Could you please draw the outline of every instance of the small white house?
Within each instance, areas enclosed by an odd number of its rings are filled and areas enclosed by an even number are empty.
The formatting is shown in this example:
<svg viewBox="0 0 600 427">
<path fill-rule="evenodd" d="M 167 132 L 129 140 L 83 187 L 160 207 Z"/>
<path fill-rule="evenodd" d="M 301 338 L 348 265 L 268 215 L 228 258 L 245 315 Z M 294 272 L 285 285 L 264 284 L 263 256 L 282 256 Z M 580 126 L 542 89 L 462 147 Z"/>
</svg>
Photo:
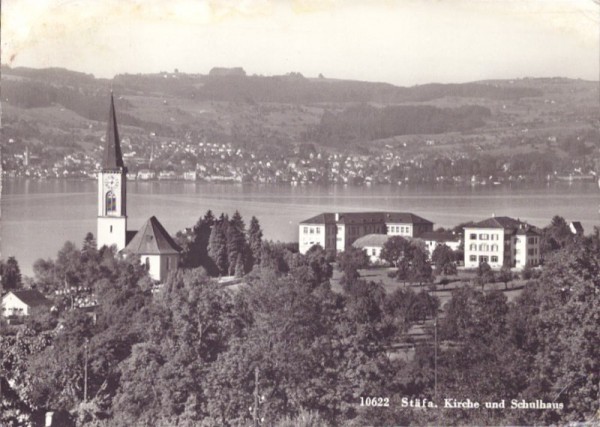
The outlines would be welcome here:
<svg viewBox="0 0 600 427">
<path fill-rule="evenodd" d="M 361 237 L 354 241 L 352 245 L 353 247 L 361 249 L 365 251 L 369 257 L 370 262 L 373 264 L 380 264 L 383 262 L 380 257 L 382 249 L 384 245 L 391 236 L 384 234 L 370 234 L 365 236 Z"/>
<path fill-rule="evenodd" d="M 53 303 L 37 290 L 14 290 L 6 293 L 2 298 L 2 314 L 4 317 L 19 316 L 26 316 L 30 315 L 32 310 L 38 307 L 44 307 L 49 310 Z"/>
</svg>

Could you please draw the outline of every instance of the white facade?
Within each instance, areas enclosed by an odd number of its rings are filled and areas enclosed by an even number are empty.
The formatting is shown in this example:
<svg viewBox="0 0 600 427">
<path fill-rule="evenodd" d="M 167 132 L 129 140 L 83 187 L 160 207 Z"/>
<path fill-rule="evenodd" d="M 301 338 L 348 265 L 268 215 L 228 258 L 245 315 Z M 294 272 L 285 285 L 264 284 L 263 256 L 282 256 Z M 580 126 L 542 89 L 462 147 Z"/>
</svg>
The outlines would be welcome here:
<svg viewBox="0 0 600 427">
<path fill-rule="evenodd" d="M 391 236 L 413 237 L 413 228 L 412 224 L 396 223 L 387 223 L 387 234 Z"/>
<path fill-rule="evenodd" d="M 325 224 L 300 224 L 299 229 L 299 249 L 300 253 L 305 254 L 311 247 L 315 245 L 319 245 L 324 249 L 326 245 L 326 232 L 325 234 L 326 228 Z"/>
<path fill-rule="evenodd" d="M 162 282 L 166 279 L 170 271 L 178 269 L 179 255 L 142 255 L 140 257 L 140 262 L 147 267 L 149 276 L 153 279 Z"/>
<path fill-rule="evenodd" d="M 477 268 L 481 262 L 486 262 L 494 269 L 499 269 L 503 267 L 505 256 L 505 236 L 504 229 L 492 228 L 465 228 L 464 262 L 466 268 Z M 506 254 L 510 257 L 510 253 Z"/>
<path fill-rule="evenodd" d="M 366 246 L 362 249 L 366 252 L 369 257 L 369 261 L 373 264 L 378 264 L 382 262 L 380 257 L 382 249 L 382 247 L 380 246 Z"/>
<path fill-rule="evenodd" d="M 51 302 L 45 298 L 42 294 L 35 290 L 19 290 L 15 291 L 9 291 L 2 297 L 1 306 L 1 315 L 5 317 L 16 316 L 26 316 L 30 315 L 33 308 L 40 307 L 50 308 Z"/>
<path fill-rule="evenodd" d="M 349 248 L 358 239 L 369 234 L 378 234 L 390 236 L 403 236 L 409 238 L 418 237 L 421 233 L 433 230 L 433 223 L 410 213 L 392 212 L 349 212 L 345 213 L 323 213 L 300 223 L 299 228 L 299 252 L 305 254 L 313 245 L 320 244 L 325 250 L 341 252 Z"/>
<path fill-rule="evenodd" d="M 99 248 L 105 245 L 109 247 L 115 245 L 118 251 L 122 250 L 126 244 L 127 217 L 126 212 L 126 174 L 124 170 L 118 171 L 110 171 L 104 170 L 98 173 L 98 207 L 97 230 L 97 244 Z"/>
<path fill-rule="evenodd" d="M 532 266 L 538 266 L 540 261 L 539 240 L 540 240 L 539 236 L 525 235 L 517 235 L 514 239 L 514 260 L 516 268 L 521 269 L 527 265 Z"/>
<path fill-rule="evenodd" d="M 464 262 L 466 268 L 477 268 L 479 264 L 485 261 L 494 269 L 500 269 L 505 265 L 512 268 L 521 269 L 528 265 L 537 266 L 540 262 L 540 235 L 529 226 L 524 223 L 515 228 L 469 227 L 465 228 Z"/>
<path fill-rule="evenodd" d="M 29 315 L 30 307 L 25 303 L 18 298 L 11 292 L 8 292 L 2 299 L 2 314 L 4 317 L 15 316 L 25 316 Z"/>
</svg>

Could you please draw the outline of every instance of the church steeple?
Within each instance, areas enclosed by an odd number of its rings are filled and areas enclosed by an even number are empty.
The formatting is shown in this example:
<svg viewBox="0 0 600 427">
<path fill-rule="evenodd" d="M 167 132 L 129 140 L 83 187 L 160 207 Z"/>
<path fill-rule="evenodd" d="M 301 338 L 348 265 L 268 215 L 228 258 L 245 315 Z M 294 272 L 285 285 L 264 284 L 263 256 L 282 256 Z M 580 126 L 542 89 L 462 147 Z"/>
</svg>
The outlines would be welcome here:
<svg viewBox="0 0 600 427">
<path fill-rule="evenodd" d="M 107 128 L 102 167 L 105 170 L 125 169 L 123 161 L 118 130 L 113 94 L 111 90 L 110 107 Z"/>
<path fill-rule="evenodd" d="M 119 137 L 113 96 L 111 91 L 109 115 L 101 169 L 98 173 L 98 228 L 97 241 L 98 247 L 115 245 L 117 250 L 121 250 L 126 246 L 127 226 L 127 200 L 126 196 L 127 170 L 124 166 Z"/>
</svg>

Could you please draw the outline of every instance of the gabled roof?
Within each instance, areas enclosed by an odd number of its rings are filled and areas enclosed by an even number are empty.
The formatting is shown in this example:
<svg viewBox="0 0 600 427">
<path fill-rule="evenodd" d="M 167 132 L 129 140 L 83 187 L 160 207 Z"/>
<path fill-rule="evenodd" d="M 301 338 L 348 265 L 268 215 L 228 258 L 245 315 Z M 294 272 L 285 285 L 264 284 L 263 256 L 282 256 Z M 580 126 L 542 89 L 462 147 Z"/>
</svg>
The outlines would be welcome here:
<svg viewBox="0 0 600 427">
<path fill-rule="evenodd" d="M 356 248 L 373 247 L 383 247 L 383 246 L 391 236 L 384 234 L 370 234 L 359 238 L 353 242 L 352 246 Z"/>
<path fill-rule="evenodd" d="M 123 250 L 125 252 L 133 253 L 139 255 L 153 255 L 176 254 L 180 253 L 182 249 L 178 246 L 155 216 L 152 216 L 140 229 Z"/>
<path fill-rule="evenodd" d="M 102 168 L 111 170 L 124 168 L 121 149 L 115 110 L 113 94 L 111 93 L 109 115 L 108 119 L 106 136 L 102 166 Z"/>
<path fill-rule="evenodd" d="M 420 235 L 419 238 L 426 241 L 445 242 L 459 242 L 461 237 L 457 234 L 450 232 L 435 232 L 425 232 Z"/>
<path fill-rule="evenodd" d="M 51 306 L 52 302 L 46 298 L 43 294 L 36 290 L 14 290 L 8 292 L 5 297 L 11 293 L 25 304 L 30 307 L 45 306 Z"/>
</svg>

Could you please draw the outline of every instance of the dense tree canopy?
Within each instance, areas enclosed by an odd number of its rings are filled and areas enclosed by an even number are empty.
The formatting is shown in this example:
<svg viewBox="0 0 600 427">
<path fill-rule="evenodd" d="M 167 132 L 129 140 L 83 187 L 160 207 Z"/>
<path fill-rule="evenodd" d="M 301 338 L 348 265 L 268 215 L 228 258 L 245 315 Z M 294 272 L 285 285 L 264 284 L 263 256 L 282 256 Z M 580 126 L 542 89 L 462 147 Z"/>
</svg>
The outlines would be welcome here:
<svg viewBox="0 0 600 427">
<path fill-rule="evenodd" d="M 458 286 L 443 307 L 433 292 L 416 292 L 401 284 L 388 294 L 383 285 L 355 277 L 339 291 L 332 291 L 332 267 L 324 250 L 316 246 L 303 256 L 287 244 L 261 243 L 260 266 L 244 277 L 244 282 L 226 287 L 210 277 L 205 268 L 182 269 L 172 273 L 160 288 L 153 287 L 145 269 L 133 258 L 124 260 L 109 250 L 97 252 L 87 236 L 81 250 L 67 243 L 55 259 L 38 262 L 34 285 L 58 290 L 65 282 L 89 286 L 99 305 L 91 312 L 63 303 L 53 322 L 38 318 L 14 332 L 0 335 L 0 425 L 21 426 L 40 419 L 48 409 L 77 424 L 99 426 L 234 426 L 251 424 L 255 413 L 267 425 L 290 425 L 291 420 L 313 419 L 321 425 L 516 425 L 555 424 L 591 420 L 599 410 L 600 318 L 600 237 L 596 235 L 570 243 L 549 256 L 541 276 L 528 282 L 521 293 L 510 301 L 503 291 Z M 401 407 L 399 399 L 434 398 L 441 407 L 445 397 L 478 401 L 534 402 L 539 399 L 555 406 L 542 410 L 531 409 L 425 410 Z M 360 406 L 360 397 L 390 397 L 390 408 Z M 342 260 L 344 272 L 365 258 L 350 250 Z M 422 250 L 418 245 L 407 245 L 406 252 Z M 257 389 L 259 406 L 254 410 Z"/>
</svg>

